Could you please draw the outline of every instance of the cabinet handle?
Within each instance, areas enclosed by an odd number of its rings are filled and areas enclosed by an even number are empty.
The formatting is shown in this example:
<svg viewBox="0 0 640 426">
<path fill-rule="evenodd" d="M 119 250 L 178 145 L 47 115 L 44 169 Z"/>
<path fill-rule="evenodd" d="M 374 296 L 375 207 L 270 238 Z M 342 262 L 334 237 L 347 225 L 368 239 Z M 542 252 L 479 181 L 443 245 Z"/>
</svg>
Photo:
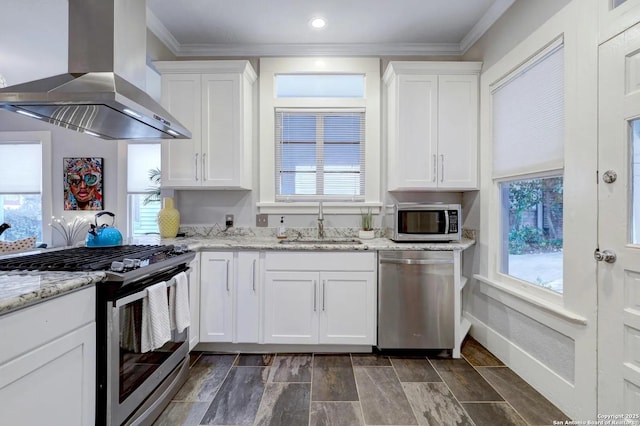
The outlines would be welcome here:
<svg viewBox="0 0 640 426">
<path fill-rule="evenodd" d="M 435 182 L 436 182 L 437 166 L 437 158 L 435 154 L 433 154 L 433 176 L 432 181 Z"/>
<path fill-rule="evenodd" d="M 325 311 L 326 290 L 326 280 L 323 280 L 322 287 L 322 310 Z"/>
<path fill-rule="evenodd" d="M 252 273 L 252 287 L 254 294 L 256 291 L 255 277 L 256 265 L 256 261 L 254 258 L 253 262 Z"/>
<path fill-rule="evenodd" d="M 442 154 L 440 155 L 441 159 L 441 171 L 440 182 L 443 182 L 444 180 L 444 155 Z"/>
<path fill-rule="evenodd" d="M 317 281 L 314 280 L 314 293 L 313 291 L 314 297 L 314 312 L 317 311 Z"/>
<path fill-rule="evenodd" d="M 195 180 L 198 181 L 198 153 L 196 153 L 195 156 Z"/>
<path fill-rule="evenodd" d="M 206 181 L 206 153 L 203 153 L 202 156 L 202 180 L 203 182 Z"/>
<path fill-rule="evenodd" d="M 229 264 L 230 264 L 229 260 L 226 260 L 226 289 L 228 293 L 230 291 L 229 280 Z"/>
</svg>

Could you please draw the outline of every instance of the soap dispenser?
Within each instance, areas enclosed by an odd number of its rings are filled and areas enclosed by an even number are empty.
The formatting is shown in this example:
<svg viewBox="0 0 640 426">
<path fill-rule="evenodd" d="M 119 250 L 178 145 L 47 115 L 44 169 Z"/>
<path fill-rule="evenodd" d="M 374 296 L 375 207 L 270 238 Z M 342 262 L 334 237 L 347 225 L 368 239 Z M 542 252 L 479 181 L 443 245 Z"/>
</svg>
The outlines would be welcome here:
<svg viewBox="0 0 640 426">
<path fill-rule="evenodd" d="M 280 222 L 280 224 L 277 231 L 277 238 L 282 239 L 286 238 L 286 228 L 284 224 L 284 216 L 282 216 Z"/>
</svg>

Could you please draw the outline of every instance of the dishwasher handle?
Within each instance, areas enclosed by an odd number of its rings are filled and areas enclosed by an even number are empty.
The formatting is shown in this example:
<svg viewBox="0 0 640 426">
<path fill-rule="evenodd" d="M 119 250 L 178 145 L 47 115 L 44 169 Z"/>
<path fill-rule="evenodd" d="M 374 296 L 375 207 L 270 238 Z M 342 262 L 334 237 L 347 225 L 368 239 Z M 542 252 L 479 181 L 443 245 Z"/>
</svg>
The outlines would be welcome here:
<svg viewBox="0 0 640 426">
<path fill-rule="evenodd" d="M 453 259 L 409 259 L 387 258 L 380 258 L 379 262 L 382 263 L 392 264 L 415 265 L 422 265 L 445 264 L 454 264 Z"/>
</svg>

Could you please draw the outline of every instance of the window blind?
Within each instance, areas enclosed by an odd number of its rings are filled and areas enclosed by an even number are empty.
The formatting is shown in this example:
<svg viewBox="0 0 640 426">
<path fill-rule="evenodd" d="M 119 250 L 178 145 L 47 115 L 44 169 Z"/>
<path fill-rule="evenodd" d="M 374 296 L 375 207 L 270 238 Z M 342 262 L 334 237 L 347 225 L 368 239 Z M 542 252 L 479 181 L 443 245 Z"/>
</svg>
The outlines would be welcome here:
<svg viewBox="0 0 640 426">
<path fill-rule="evenodd" d="M 132 193 L 142 193 L 147 192 L 152 184 L 149 178 L 149 171 L 153 169 L 159 169 L 161 165 L 161 144 L 154 144 L 147 143 L 143 144 L 128 144 L 127 167 L 127 192 Z"/>
<path fill-rule="evenodd" d="M 505 78 L 492 92 L 493 110 L 493 174 L 494 178 L 563 168 L 564 159 L 564 50 L 561 41 L 549 47 Z"/>
<path fill-rule="evenodd" d="M 40 193 L 42 185 L 42 147 L 40 143 L 0 143 L 0 156 L 3 160 L 2 168 L 0 166 L 0 194 L 15 194 Z"/>
<path fill-rule="evenodd" d="M 294 199 L 320 199 L 357 201 L 364 200 L 365 166 L 365 109 L 336 109 L 332 110 L 292 109 L 275 109 L 275 162 L 276 200 L 283 201 Z"/>
</svg>

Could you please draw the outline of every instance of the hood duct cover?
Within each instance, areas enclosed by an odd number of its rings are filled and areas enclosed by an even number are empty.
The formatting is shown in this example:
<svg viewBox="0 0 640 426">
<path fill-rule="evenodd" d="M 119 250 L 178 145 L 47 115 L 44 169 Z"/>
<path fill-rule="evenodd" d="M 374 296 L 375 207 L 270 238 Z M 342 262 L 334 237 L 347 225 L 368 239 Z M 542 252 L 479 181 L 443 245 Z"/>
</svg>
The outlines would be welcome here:
<svg viewBox="0 0 640 426">
<path fill-rule="evenodd" d="M 146 71 L 146 25 L 144 0 L 69 0 L 69 73 L 0 89 L 0 108 L 12 111 L 60 126 L 105 139 L 124 140 L 157 139 L 182 139 L 191 137 L 191 133 L 145 92 L 115 72 L 118 65 L 134 81 L 143 82 Z M 114 46 L 127 46 L 128 52 L 117 51 Z M 131 46 L 138 46 L 137 52 L 131 52 Z"/>
</svg>

